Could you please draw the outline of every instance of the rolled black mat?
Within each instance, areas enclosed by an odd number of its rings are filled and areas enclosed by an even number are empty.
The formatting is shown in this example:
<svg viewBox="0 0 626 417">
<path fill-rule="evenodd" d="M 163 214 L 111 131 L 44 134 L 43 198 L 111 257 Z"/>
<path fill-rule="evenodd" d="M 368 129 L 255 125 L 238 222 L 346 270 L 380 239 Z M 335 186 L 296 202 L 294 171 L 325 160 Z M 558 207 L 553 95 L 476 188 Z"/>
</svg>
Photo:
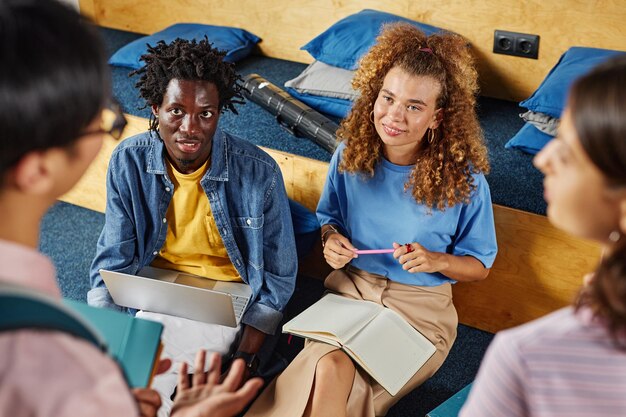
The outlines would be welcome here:
<svg viewBox="0 0 626 417">
<path fill-rule="evenodd" d="M 250 74 L 244 77 L 245 97 L 276 116 L 277 122 L 284 128 L 296 137 L 304 137 L 312 140 L 332 154 L 337 146 L 336 135 L 338 124 L 293 97 L 286 92 L 257 74 Z"/>
</svg>

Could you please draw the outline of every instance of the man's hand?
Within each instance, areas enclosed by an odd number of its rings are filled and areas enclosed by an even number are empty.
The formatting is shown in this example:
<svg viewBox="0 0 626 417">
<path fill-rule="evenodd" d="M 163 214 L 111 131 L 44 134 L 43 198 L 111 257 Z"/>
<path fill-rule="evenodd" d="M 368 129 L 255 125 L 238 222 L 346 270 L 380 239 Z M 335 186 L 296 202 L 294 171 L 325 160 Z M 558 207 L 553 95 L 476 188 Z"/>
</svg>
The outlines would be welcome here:
<svg viewBox="0 0 626 417">
<path fill-rule="evenodd" d="M 141 417 L 156 417 L 157 412 L 161 405 L 161 400 L 157 391 L 149 388 L 136 388 L 132 390 L 132 394 L 137 402 Z M 160 374 L 168 370 L 172 363 L 170 359 L 164 359 L 159 362 L 157 369 L 156 374 Z"/>
<path fill-rule="evenodd" d="M 187 375 L 187 365 L 183 363 L 180 369 L 177 393 L 171 413 L 171 417 L 229 417 L 241 412 L 244 408 L 254 397 L 263 384 L 263 380 L 259 378 L 253 378 L 249 380 L 239 389 L 241 382 L 245 365 L 244 361 L 240 359 L 235 360 L 224 380 L 220 383 L 221 358 L 219 354 L 213 353 L 210 359 L 210 367 L 208 372 L 204 372 L 206 353 L 203 349 L 197 353 L 194 367 L 195 371 L 190 385 Z"/>
</svg>

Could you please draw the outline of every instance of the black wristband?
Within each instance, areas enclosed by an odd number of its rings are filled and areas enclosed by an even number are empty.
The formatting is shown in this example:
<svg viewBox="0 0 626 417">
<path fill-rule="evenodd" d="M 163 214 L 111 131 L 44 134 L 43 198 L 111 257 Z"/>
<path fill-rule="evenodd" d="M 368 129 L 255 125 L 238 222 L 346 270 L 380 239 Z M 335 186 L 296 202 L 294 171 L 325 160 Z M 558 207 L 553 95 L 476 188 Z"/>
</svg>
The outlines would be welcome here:
<svg viewBox="0 0 626 417">
<path fill-rule="evenodd" d="M 244 360 L 246 364 L 246 368 L 250 371 L 251 374 L 256 374 L 259 364 L 259 360 L 258 356 L 254 353 L 250 353 L 241 351 L 236 351 L 231 357 L 231 361 L 240 358 Z"/>
</svg>

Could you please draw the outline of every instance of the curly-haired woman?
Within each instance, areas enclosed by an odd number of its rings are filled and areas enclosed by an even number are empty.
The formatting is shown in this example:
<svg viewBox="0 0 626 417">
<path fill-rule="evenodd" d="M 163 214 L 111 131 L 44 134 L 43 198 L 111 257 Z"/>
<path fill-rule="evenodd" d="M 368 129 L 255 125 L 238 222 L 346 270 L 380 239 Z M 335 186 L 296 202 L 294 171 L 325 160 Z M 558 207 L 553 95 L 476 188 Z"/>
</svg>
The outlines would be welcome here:
<svg viewBox="0 0 626 417">
<path fill-rule="evenodd" d="M 435 345 L 437 351 L 395 396 L 390 395 L 342 351 L 331 345 L 309 342 L 287 370 L 273 382 L 252 407 L 249 415 L 296 416 L 383 416 L 393 404 L 434 374 L 444 361 L 456 337 L 457 317 L 452 301 L 451 284 L 457 281 L 481 280 L 487 276 L 497 251 L 490 193 L 484 175 L 489 169 L 487 154 L 475 112 L 477 75 L 467 42 L 458 35 L 436 34 L 428 37 L 410 24 L 394 24 L 385 28 L 374 46 L 362 60 L 352 84 L 361 93 L 350 115 L 344 120 L 338 133 L 342 142 L 331 160 L 327 182 L 316 213 L 321 223 L 325 259 L 335 270 L 326 278 L 325 285 L 329 290 L 347 297 L 377 302 L 397 312 Z M 395 248 L 393 254 L 357 255 L 355 249 Z"/>
</svg>

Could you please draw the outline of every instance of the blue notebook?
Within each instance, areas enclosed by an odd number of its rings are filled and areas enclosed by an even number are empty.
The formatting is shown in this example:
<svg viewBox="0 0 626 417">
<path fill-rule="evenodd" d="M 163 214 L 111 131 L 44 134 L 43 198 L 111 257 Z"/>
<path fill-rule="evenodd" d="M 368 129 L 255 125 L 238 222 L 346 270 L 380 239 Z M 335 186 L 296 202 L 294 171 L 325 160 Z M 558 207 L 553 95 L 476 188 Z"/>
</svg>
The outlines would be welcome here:
<svg viewBox="0 0 626 417">
<path fill-rule="evenodd" d="M 148 387 L 158 364 L 161 348 L 160 340 L 163 327 L 161 323 L 151 321 L 133 317 L 125 313 L 107 309 L 92 307 L 84 303 L 73 300 L 65 299 L 64 303 L 69 307 L 77 312 L 91 324 L 104 339 L 107 353 L 118 362 L 130 387 Z"/>
</svg>

